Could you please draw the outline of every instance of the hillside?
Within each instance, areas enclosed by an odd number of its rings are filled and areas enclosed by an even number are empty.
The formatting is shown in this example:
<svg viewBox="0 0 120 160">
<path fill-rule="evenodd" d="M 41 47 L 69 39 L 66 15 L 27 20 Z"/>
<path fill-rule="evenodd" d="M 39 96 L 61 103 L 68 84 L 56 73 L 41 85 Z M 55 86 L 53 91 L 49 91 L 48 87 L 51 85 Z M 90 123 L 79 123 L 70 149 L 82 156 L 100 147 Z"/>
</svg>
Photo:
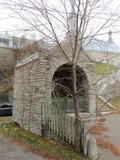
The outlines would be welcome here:
<svg viewBox="0 0 120 160">
<path fill-rule="evenodd" d="M 99 63 L 95 63 L 95 71 L 96 77 L 97 79 L 101 78 L 106 75 L 110 74 L 114 72 L 118 69 L 116 66 L 110 64 L 98 62 Z"/>
</svg>

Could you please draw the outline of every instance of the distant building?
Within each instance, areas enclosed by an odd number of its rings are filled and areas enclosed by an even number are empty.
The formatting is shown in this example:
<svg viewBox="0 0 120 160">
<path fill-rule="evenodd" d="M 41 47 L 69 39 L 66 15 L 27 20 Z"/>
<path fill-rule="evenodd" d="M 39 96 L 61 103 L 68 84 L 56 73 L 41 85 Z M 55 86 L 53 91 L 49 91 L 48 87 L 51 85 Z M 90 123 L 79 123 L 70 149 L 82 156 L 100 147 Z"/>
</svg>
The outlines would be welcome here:
<svg viewBox="0 0 120 160">
<path fill-rule="evenodd" d="M 2 35 L 4 34 L 0 34 L 0 47 L 11 48 L 20 48 L 27 44 L 31 42 L 32 42 L 34 41 L 25 38 L 25 36 L 20 37 L 10 36 L 8 34 Z"/>
<path fill-rule="evenodd" d="M 101 40 L 93 38 L 88 44 L 84 49 L 88 55 L 93 61 L 98 62 L 111 63 L 109 64 L 118 65 L 116 66 L 120 65 L 120 48 L 114 41 L 112 37 L 112 33 L 110 30 L 108 33 L 108 40 L 106 41 Z M 87 44 L 87 40 L 86 43 Z"/>
</svg>

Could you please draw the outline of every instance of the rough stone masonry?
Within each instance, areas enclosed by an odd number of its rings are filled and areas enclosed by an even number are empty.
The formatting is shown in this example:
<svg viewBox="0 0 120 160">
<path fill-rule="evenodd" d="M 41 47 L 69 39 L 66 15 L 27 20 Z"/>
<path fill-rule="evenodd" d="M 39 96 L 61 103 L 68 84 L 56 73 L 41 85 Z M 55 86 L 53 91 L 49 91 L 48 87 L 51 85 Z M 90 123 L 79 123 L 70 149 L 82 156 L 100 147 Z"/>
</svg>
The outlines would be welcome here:
<svg viewBox="0 0 120 160">
<path fill-rule="evenodd" d="M 61 66 L 68 63 L 65 59 L 61 54 L 60 50 L 56 47 L 55 47 L 51 49 L 42 49 L 38 52 L 29 57 L 17 64 L 15 68 L 14 83 L 14 99 L 13 116 L 13 120 L 17 123 L 22 127 L 40 135 L 41 134 L 42 124 L 41 115 L 42 117 L 41 108 L 41 104 L 46 102 L 47 103 L 51 103 L 52 97 L 52 81 L 54 74 L 60 66 Z M 89 88 L 87 89 L 88 95 L 88 114 L 90 115 L 94 115 L 95 113 L 96 108 L 95 93 L 95 88 L 94 84 L 95 80 L 94 71 L 94 65 L 89 58 L 84 52 L 80 54 L 80 55 L 78 63 L 79 68 L 84 72 L 87 78 Z M 71 59 L 72 52 L 69 45 L 70 44 L 68 41 L 64 41 L 61 45 L 66 53 Z"/>
</svg>

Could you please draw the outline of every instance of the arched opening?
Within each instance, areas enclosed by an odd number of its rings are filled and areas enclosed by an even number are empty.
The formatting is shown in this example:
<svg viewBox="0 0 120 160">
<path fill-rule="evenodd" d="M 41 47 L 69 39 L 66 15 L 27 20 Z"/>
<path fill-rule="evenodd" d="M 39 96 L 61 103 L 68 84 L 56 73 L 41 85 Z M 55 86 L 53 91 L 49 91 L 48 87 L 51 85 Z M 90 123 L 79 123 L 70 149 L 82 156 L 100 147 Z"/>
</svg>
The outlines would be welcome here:
<svg viewBox="0 0 120 160">
<path fill-rule="evenodd" d="M 65 110 L 69 112 L 74 112 L 73 101 L 72 95 L 73 89 L 72 84 L 73 80 L 72 75 L 72 66 L 69 64 L 64 64 L 58 68 L 55 72 L 52 79 L 52 102 L 57 102 L 55 101 L 65 105 L 61 107 L 65 107 Z M 80 112 L 88 112 L 89 110 L 88 106 L 89 104 L 89 87 L 87 77 L 83 69 L 78 66 L 76 68 L 77 78 L 77 83 L 76 81 L 77 86 L 78 95 L 77 93 L 77 95 L 79 103 Z"/>
</svg>

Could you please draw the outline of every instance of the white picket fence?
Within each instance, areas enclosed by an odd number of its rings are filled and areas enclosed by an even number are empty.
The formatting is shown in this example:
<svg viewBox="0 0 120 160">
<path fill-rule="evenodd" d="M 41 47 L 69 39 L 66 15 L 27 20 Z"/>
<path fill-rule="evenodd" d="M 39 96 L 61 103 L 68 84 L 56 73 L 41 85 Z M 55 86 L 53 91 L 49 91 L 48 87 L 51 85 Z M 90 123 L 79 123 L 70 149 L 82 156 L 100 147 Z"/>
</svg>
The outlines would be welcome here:
<svg viewBox="0 0 120 160">
<path fill-rule="evenodd" d="M 57 107 L 50 105 L 46 105 L 44 102 L 41 106 L 42 118 L 42 123 L 46 125 L 47 127 L 48 125 L 48 130 L 51 136 L 52 135 L 53 135 L 67 143 L 72 144 L 70 145 L 74 145 L 75 129 L 74 125 L 75 121 L 75 117 L 74 114 L 71 114 L 65 113 L 65 111 L 60 110 L 59 107 Z"/>
</svg>

